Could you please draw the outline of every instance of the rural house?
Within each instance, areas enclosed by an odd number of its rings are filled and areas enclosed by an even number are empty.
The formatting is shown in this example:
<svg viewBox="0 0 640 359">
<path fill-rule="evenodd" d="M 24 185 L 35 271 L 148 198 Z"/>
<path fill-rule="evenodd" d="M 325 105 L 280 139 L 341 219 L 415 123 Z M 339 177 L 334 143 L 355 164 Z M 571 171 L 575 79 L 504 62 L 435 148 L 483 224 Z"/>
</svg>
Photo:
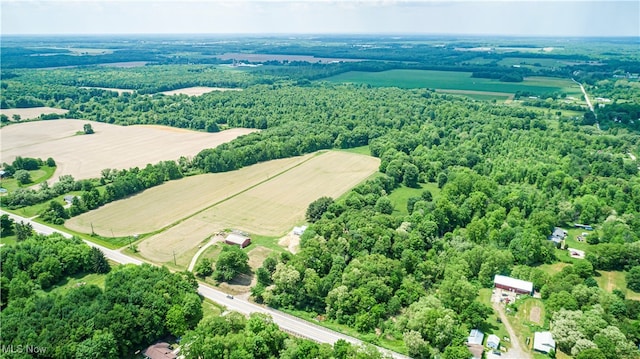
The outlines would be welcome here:
<svg viewBox="0 0 640 359">
<path fill-rule="evenodd" d="M 494 283 L 495 287 L 520 294 L 533 295 L 533 283 L 526 281 L 501 275 L 495 275 L 494 279 Z"/>
<path fill-rule="evenodd" d="M 556 344 L 552 336 L 551 332 L 548 331 L 544 332 L 534 332 L 534 340 L 533 347 L 534 351 L 536 351 L 544 353 L 548 353 L 556 348 Z"/>
<path fill-rule="evenodd" d="M 150 359 L 174 359 L 178 357 L 171 349 L 169 344 L 164 342 L 160 342 L 150 346 L 143 352 L 144 357 Z"/>
<path fill-rule="evenodd" d="M 225 239 L 225 243 L 232 245 L 237 245 L 241 247 L 239 248 L 244 248 L 248 246 L 251 242 L 251 240 L 249 237 L 236 233 L 230 233 Z"/>
<path fill-rule="evenodd" d="M 566 231 L 561 228 L 557 227 L 555 227 L 552 234 L 547 238 L 557 244 L 561 243 L 566 237 L 567 235 L 567 231 Z"/>
<path fill-rule="evenodd" d="M 487 347 L 497 350 L 499 349 L 500 343 L 500 338 L 497 336 L 493 334 L 490 334 L 487 340 Z"/>
<path fill-rule="evenodd" d="M 484 335 L 480 330 L 476 329 L 472 329 L 469 334 L 467 341 L 468 344 L 475 344 L 482 345 L 484 337 Z"/>
</svg>

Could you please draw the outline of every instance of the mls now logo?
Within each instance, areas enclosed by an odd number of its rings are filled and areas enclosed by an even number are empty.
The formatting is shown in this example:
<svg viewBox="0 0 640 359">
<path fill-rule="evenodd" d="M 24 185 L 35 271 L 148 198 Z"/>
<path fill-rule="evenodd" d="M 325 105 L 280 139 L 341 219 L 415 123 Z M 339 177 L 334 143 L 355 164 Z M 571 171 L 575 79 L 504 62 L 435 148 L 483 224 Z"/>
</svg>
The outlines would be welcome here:
<svg viewBox="0 0 640 359">
<path fill-rule="evenodd" d="M 2 353 L 7 354 L 44 354 L 47 348 L 43 347 L 36 346 L 30 345 L 2 345 L 1 350 L 2 348 Z"/>
</svg>

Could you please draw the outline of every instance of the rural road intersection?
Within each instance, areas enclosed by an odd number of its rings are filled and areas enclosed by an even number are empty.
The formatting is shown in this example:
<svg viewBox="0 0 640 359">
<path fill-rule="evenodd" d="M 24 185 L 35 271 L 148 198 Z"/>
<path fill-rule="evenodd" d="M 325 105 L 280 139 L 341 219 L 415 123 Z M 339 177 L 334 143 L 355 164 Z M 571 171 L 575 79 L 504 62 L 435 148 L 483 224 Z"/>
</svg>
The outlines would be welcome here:
<svg viewBox="0 0 640 359">
<path fill-rule="evenodd" d="M 327 343 L 332 344 L 341 339 L 354 344 L 361 345 L 365 343 L 357 339 L 311 323 L 301 319 L 268 307 L 260 306 L 243 299 L 239 298 L 228 297 L 227 293 L 218 290 L 199 282 L 198 287 L 198 292 L 204 297 L 224 306 L 229 310 L 240 312 L 246 315 L 252 313 L 258 312 L 270 315 L 275 323 L 284 331 L 294 335 L 321 343 Z M 140 265 L 146 262 L 126 255 L 117 250 L 112 250 L 89 241 L 84 241 L 90 246 L 100 249 L 108 259 L 123 264 L 131 264 Z M 71 234 L 53 228 L 48 226 L 14 214 L 0 210 L 0 214 L 6 214 L 17 222 L 31 223 L 35 232 L 46 235 L 55 233 L 59 233 L 68 238 L 72 238 Z M 394 358 L 409 359 L 409 357 L 380 347 L 375 347 L 382 353 L 390 356 Z"/>
</svg>

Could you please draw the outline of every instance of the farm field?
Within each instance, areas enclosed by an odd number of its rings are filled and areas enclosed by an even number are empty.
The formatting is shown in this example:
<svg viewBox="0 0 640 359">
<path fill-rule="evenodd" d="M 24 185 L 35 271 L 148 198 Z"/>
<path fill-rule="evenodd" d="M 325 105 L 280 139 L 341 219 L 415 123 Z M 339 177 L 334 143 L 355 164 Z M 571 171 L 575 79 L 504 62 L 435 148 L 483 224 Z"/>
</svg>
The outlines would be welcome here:
<svg viewBox="0 0 640 359">
<path fill-rule="evenodd" d="M 0 114 L 6 115 L 11 121 L 14 115 L 19 115 L 22 120 L 39 118 L 38 117 L 43 114 L 64 114 L 68 112 L 68 110 L 56 108 L 48 107 L 35 107 L 31 108 L 18 108 L 4 109 L 0 110 Z"/>
<path fill-rule="evenodd" d="M 338 151 L 320 153 L 297 165 L 292 165 L 285 171 L 262 182 L 256 182 L 254 186 L 238 193 L 229 192 L 227 199 L 185 220 L 163 232 L 155 235 L 139 244 L 140 254 L 151 260 L 162 263 L 172 260 L 174 251 L 178 256 L 196 246 L 214 233 L 226 229 L 237 229 L 260 235 L 282 235 L 297 223 L 304 221 L 304 214 L 309 203 L 322 196 L 337 197 L 372 174 L 377 170 L 380 161 L 376 158 Z M 203 189 L 195 189 L 198 193 L 202 193 Z"/>
<path fill-rule="evenodd" d="M 72 175 L 75 179 L 96 178 L 100 176 L 101 170 L 107 168 L 124 169 L 136 166 L 144 166 L 149 163 L 156 163 L 163 160 L 176 160 L 181 156 L 194 156 L 203 149 L 211 148 L 256 130 L 237 128 L 215 133 L 207 133 L 161 126 L 137 125 L 125 127 L 103 123 L 80 120 L 55 120 L 24 123 L 7 126 L 0 130 L 2 141 L 0 148 L 5 162 L 10 162 L 17 156 L 41 158 L 53 157 L 58 167 L 54 175 L 54 180 L 63 175 Z M 86 123 L 90 123 L 95 131 L 93 135 L 76 135 Z"/>
<path fill-rule="evenodd" d="M 190 96 L 200 96 L 206 93 L 217 91 L 242 91 L 242 88 L 230 88 L 208 87 L 188 87 L 190 88 L 185 88 L 168 91 L 161 92 L 162 94 L 169 95 L 173 95 L 184 94 Z"/>
<path fill-rule="evenodd" d="M 238 193 L 243 191 L 273 175 L 299 164 L 308 159 L 311 155 L 276 160 L 250 166 L 231 172 L 204 174 L 167 182 L 161 185 L 148 189 L 143 192 L 129 198 L 113 202 L 97 209 L 67 220 L 65 226 L 73 230 L 86 233 L 91 233 L 91 223 L 96 234 L 104 236 L 111 236 L 112 231 L 115 236 L 125 236 L 153 232 L 165 227 Z M 179 224 L 173 230 L 179 230 Z"/>
<path fill-rule="evenodd" d="M 441 90 L 456 90 L 505 93 L 511 94 L 521 90 L 536 94 L 541 94 L 564 91 L 569 94 L 581 95 L 580 88 L 569 80 L 565 79 L 542 77 L 529 77 L 519 83 L 509 83 L 491 79 L 479 78 L 472 78 L 470 72 L 437 71 L 427 70 L 390 70 L 379 72 L 367 72 L 351 71 L 324 79 L 330 82 L 367 84 L 379 87 L 420 88 L 429 88 Z"/>
<path fill-rule="evenodd" d="M 627 289 L 626 279 L 625 278 L 626 272 L 614 271 L 600 271 L 600 270 L 596 272 L 600 275 L 595 277 L 599 287 L 611 293 L 615 289 L 621 290 L 621 291 L 626 294 L 627 299 L 640 300 L 640 294 Z"/>
</svg>

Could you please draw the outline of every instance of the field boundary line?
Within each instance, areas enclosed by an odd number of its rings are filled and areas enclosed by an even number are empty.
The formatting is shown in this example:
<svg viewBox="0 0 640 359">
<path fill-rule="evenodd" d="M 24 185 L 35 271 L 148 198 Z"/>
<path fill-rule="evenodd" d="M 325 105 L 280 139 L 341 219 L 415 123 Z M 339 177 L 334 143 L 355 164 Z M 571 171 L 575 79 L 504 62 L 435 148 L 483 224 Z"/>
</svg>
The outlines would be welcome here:
<svg viewBox="0 0 640 359">
<path fill-rule="evenodd" d="M 293 169 L 298 167 L 310 161 L 315 158 L 324 154 L 328 153 L 328 151 L 319 151 L 308 158 L 281 171 L 272 176 L 271 176 L 233 194 L 208 206 L 202 208 L 193 213 L 174 222 L 156 231 L 149 233 L 149 237 L 150 237 L 163 232 L 193 217 L 240 195 L 288 172 Z"/>
</svg>

